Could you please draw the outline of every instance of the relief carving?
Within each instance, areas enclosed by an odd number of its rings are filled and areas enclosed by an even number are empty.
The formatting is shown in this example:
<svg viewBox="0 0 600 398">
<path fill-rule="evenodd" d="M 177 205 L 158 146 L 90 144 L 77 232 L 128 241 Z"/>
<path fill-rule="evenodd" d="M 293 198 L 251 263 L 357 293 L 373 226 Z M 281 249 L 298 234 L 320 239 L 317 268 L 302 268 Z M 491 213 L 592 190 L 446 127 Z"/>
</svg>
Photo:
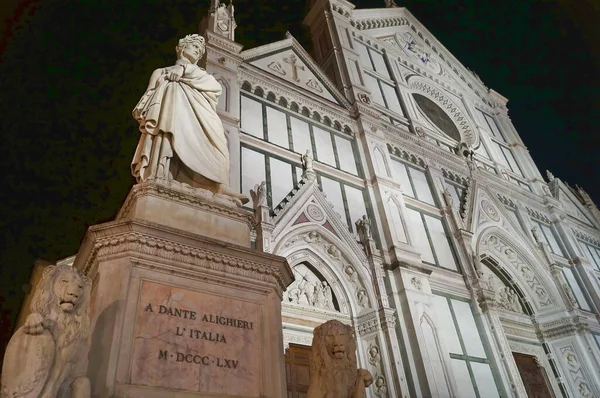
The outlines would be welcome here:
<svg viewBox="0 0 600 398">
<path fill-rule="evenodd" d="M 501 288 L 498 294 L 499 297 L 497 301 L 498 306 L 505 309 L 509 311 L 521 313 L 523 312 L 518 296 L 512 288 L 506 286 Z"/>
<path fill-rule="evenodd" d="M 538 300 L 539 305 L 542 307 L 548 306 L 553 304 L 552 300 L 539 280 L 530 267 L 520 255 L 498 236 L 494 235 L 491 235 L 483 239 L 482 244 L 485 247 L 496 253 L 499 257 L 504 259 L 513 266 L 514 269 L 521 274 L 529 287 L 534 293 Z"/>
<path fill-rule="evenodd" d="M 379 347 L 374 343 L 371 343 L 368 349 L 369 362 L 375 367 L 378 368 L 380 365 L 380 360 L 381 360 Z"/>
<path fill-rule="evenodd" d="M 335 307 L 332 290 L 327 281 L 321 280 L 304 264 L 298 264 L 294 269 L 295 280 L 288 288 L 284 295 L 284 302 L 298 305 L 314 307 L 333 311 L 337 311 Z"/>
</svg>

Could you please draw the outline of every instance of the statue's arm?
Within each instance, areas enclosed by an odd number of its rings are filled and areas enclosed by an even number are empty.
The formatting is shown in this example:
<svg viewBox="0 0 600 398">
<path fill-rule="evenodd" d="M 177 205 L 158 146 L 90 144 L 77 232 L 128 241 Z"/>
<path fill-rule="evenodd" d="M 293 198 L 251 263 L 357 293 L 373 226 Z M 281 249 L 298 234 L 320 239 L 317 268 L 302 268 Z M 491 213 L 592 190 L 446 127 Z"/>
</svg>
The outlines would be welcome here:
<svg viewBox="0 0 600 398">
<path fill-rule="evenodd" d="M 155 70 L 152 74 L 150 78 L 149 84 L 146 91 L 154 89 L 157 87 L 159 80 L 163 74 L 163 68 L 160 68 Z"/>
</svg>

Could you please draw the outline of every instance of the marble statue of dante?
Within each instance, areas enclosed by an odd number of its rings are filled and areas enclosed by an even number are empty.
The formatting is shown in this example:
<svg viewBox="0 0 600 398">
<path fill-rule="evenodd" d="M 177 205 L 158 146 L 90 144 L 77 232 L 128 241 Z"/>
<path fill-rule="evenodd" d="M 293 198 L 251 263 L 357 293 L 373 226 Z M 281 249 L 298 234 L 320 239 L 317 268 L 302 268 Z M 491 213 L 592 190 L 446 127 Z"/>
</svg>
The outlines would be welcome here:
<svg viewBox="0 0 600 398">
<path fill-rule="evenodd" d="M 222 91 L 221 85 L 197 63 L 205 52 L 205 40 L 201 35 L 193 34 L 180 39 L 176 48 L 177 58 L 175 65 L 157 69 L 152 73 L 147 90 L 133 111 L 133 116 L 139 123 L 141 135 L 131 166 L 132 173 L 139 182 L 154 178 L 174 179 L 195 187 L 205 188 L 217 193 L 221 193 L 241 199 L 245 204 L 248 198 L 231 190 L 228 185 L 230 160 L 226 137 L 222 123 L 216 111 L 218 98 Z"/>
</svg>

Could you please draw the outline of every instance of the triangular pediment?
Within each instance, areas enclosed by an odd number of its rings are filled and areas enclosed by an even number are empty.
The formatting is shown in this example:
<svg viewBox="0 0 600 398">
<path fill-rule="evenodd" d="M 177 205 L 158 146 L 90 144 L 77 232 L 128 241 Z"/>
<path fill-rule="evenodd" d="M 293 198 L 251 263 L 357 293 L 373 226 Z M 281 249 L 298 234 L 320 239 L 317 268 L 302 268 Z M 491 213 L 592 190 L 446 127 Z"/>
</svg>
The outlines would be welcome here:
<svg viewBox="0 0 600 398">
<path fill-rule="evenodd" d="M 332 205 L 327 199 L 319 187 L 316 179 L 302 180 L 298 185 L 299 188 L 285 199 L 285 205 L 280 204 L 276 209 L 276 213 L 272 220 L 274 227 L 272 236 L 276 246 L 281 242 L 282 236 L 291 230 L 312 224 L 315 229 L 323 228 L 345 244 L 343 245 L 352 251 L 352 256 L 362 262 L 366 261 L 366 256 L 362 247 L 358 244 L 356 235 L 350 232 L 347 226 L 342 220 L 340 214 L 336 212 Z"/>
<path fill-rule="evenodd" d="M 516 218 L 509 215 L 503 204 L 485 187 L 476 184 L 475 181 L 474 192 L 471 198 L 471 211 L 467 218 L 468 224 L 467 229 L 476 233 L 491 226 L 499 227 L 506 231 L 509 235 L 516 238 L 527 245 L 531 245 L 531 240 L 521 226 Z"/>
<path fill-rule="evenodd" d="M 347 108 L 350 106 L 343 94 L 337 89 L 331 79 L 326 75 L 312 58 L 294 38 L 289 35 L 287 39 L 245 51 L 241 53 L 246 63 L 253 65 L 269 74 L 274 78 L 284 81 L 312 94 Z"/>
<path fill-rule="evenodd" d="M 562 181 L 557 178 L 552 185 L 554 195 L 562 204 L 567 213 L 572 217 L 589 226 L 596 226 L 593 221 L 593 216 L 589 214 L 589 210 L 583 205 L 577 195 L 572 192 L 570 187 Z"/>
<path fill-rule="evenodd" d="M 398 60 L 401 65 L 428 77 L 441 84 L 443 82 L 474 93 L 492 107 L 493 101 L 487 99 L 489 90 L 478 75 L 465 66 L 448 51 L 440 41 L 434 36 L 404 7 L 397 8 L 353 10 L 352 15 L 352 23 L 364 35 L 398 49 L 402 55 Z"/>
</svg>

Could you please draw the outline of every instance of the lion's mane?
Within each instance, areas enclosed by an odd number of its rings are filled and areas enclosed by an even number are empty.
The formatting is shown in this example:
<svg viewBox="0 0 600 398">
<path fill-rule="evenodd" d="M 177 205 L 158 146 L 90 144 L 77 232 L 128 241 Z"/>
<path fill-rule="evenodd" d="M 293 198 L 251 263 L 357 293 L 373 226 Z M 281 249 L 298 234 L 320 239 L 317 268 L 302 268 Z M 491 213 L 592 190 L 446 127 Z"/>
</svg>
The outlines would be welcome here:
<svg viewBox="0 0 600 398">
<path fill-rule="evenodd" d="M 357 377 L 356 343 L 354 337 L 354 332 L 351 326 L 342 323 L 336 320 L 330 320 L 314 329 L 312 345 L 313 350 L 310 364 L 311 366 L 311 387 L 316 391 L 320 391 L 323 397 L 336 396 L 345 397 L 352 397 L 354 393 L 354 387 Z M 332 357 L 327 347 L 326 340 L 326 336 L 332 333 L 341 330 L 345 338 L 345 353 L 344 357 L 339 359 Z M 341 385 L 347 386 L 348 391 L 337 391 L 337 387 Z M 313 388 L 313 379 L 315 385 Z"/>
<path fill-rule="evenodd" d="M 57 345 L 57 350 L 78 340 L 87 339 L 90 331 L 90 322 L 88 314 L 90 299 L 91 283 L 88 277 L 79 273 L 77 269 L 66 265 L 60 265 L 56 266 L 50 266 L 45 269 L 42 277 L 36 288 L 31 307 L 31 313 L 40 313 L 49 324 L 48 327 Z M 83 296 L 75 307 L 71 312 L 65 312 L 60 309 L 59 304 L 60 298 L 56 296 L 54 287 L 57 279 L 66 273 L 77 274 L 83 284 Z"/>
</svg>

